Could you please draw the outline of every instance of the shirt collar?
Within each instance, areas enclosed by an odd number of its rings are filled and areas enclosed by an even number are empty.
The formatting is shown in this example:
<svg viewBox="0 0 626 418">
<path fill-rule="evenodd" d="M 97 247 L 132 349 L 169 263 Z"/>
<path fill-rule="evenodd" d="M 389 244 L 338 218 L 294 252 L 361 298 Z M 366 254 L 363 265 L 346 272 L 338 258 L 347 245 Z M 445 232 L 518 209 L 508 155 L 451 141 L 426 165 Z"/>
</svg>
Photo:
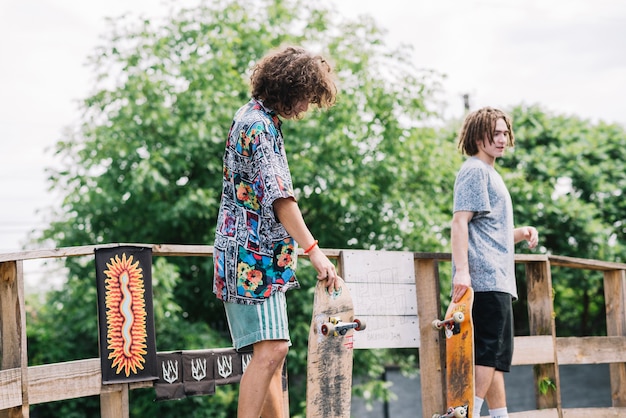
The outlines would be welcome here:
<svg viewBox="0 0 626 418">
<path fill-rule="evenodd" d="M 282 124 L 282 121 L 278 116 L 277 112 L 265 106 L 262 100 L 253 98 L 254 103 L 258 104 L 271 118 L 274 124 L 277 129 L 281 129 L 280 128 Z"/>
</svg>

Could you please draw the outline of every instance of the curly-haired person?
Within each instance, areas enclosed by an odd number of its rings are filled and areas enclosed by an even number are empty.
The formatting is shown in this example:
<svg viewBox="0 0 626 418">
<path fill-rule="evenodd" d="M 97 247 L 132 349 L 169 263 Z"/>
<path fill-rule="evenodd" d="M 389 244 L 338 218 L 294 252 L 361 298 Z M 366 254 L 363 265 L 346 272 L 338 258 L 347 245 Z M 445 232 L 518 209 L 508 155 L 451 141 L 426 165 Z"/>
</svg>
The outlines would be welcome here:
<svg viewBox="0 0 626 418">
<path fill-rule="evenodd" d="M 299 286 L 295 276 L 298 246 L 302 247 L 316 271 L 318 280 L 324 280 L 328 289 L 334 289 L 338 277 L 334 264 L 324 255 L 307 226 L 295 198 L 281 130 L 282 119 L 300 119 L 312 104 L 329 109 L 336 101 L 336 89 L 332 68 L 324 58 L 297 47 L 283 47 L 268 54 L 257 63 L 251 75 L 251 100 L 236 112 L 227 138 L 223 163 L 223 186 L 214 246 L 214 276 L 213 291 L 224 304 L 233 343 L 237 350 L 252 346 L 253 355 L 240 382 L 238 408 L 238 418 L 283 417 L 282 369 L 291 342 L 288 327 L 285 292 Z"/>
<path fill-rule="evenodd" d="M 472 312 L 475 330 L 475 393 L 473 417 L 479 417 L 483 399 L 487 401 L 491 417 L 508 418 L 503 372 L 510 372 L 513 350 L 513 320 L 512 303 L 517 297 L 514 263 L 514 244 L 526 240 L 530 248 L 534 248 L 539 240 L 537 230 L 530 226 L 514 228 L 512 203 L 510 195 L 502 178 L 495 169 L 495 159 L 503 156 L 506 148 L 515 144 L 510 116 L 497 109 L 485 107 L 467 115 L 459 135 L 458 148 L 468 157 L 457 175 L 454 188 L 454 210 L 451 228 L 451 237 L 453 276 L 452 300 L 456 302 L 462 297 L 468 287 L 472 287 L 475 293 L 474 303 Z"/>
</svg>

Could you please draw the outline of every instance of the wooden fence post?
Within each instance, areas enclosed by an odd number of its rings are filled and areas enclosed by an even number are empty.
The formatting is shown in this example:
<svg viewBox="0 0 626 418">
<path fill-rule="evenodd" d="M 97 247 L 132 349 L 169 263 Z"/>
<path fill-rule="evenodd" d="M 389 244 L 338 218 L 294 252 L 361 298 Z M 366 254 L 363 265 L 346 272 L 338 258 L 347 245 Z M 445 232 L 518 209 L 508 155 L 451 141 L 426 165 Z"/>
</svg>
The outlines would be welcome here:
<svg viewBox="0 0 626 418">
<path fill-rule="evenodd" d="M 548 335 L 552 337 L 553 349 L 553 362 L 545 364 L 534 365 L 535 390 L 538 409 L 553 408 L 557 409 L 559 417 L 562 418 L 560 387 L 558 363 L 556 348 L 556 334 L 553 310 L 553 296 L 550 264 L 550 261 L 530 262 L 525 264 L 528 290 L 528 305 L 530 336 Z"/>
<path fill-rule="evenodd" d="M 604 284 L 607 324 L 607 336 L 626 336 L 626 276 L 624 270 L 610 270 L 604 272 Z M 626 407 L 626 363 L 612 363 L 610 366 L 610 374 L 612 405 L 615 407 Z"/>
<path fill-rule="evenodd" d="M 29 417 L 28 382 L 28 375 L 25 309 L 23 277 L 23 260 L 0 262 L 0 370 L 13 369 L 20 369 L 21 387 L 21 405 L 8 409 L 0 411 L 0 418 L 8 418 Z"/>
<path fill-rule="evenodd" d="M 419 362 L 422 397 L 422 417 L 431 417 L 433 413 L 442 411 L 445 406 L 445 393 L 444 376 L 445 360 L 442 342 L 440 340 L 443 334 L 432 329 L 432 320 L 441 316 L 439 275 L 437 259 L 431 258 L 415 258 L 415 275 L 417 304 L 420 332 Z"/>
<path fill-rule="evenodd" d="M 129 384 L 117 384 L 115 385 L 107 385 L 107 389 L 112 389 L 100 394 L 100 402 L 101 418 L 129 418 Z"/>
</svg>

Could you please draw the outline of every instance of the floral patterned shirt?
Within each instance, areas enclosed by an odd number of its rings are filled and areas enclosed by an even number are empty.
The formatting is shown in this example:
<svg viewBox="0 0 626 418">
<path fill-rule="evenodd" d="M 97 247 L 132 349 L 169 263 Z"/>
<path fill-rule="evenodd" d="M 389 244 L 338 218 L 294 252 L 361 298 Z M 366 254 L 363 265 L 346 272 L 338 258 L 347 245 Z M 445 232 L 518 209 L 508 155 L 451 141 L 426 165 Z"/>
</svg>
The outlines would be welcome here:
<svg viewBox="0 0 626 418">
<path fill-rule="evenodd" d="M 260 303 L 276 291 L 284 291 L 299 286 L 295 276 L 297 261 L 297 245 L 276 217 L 273 208 L 274 200 L 281 198 L 294 198 L 293 186 L 285 152 L 280 120 L 274 112 L 264 107 L 260 101 L 253 99 L 237 111 L 227 139 L 223 163 L 223 186 L 214 246 L 214 276 L 213 291 L 222 301 L 246 304 Z"/>
</svg>

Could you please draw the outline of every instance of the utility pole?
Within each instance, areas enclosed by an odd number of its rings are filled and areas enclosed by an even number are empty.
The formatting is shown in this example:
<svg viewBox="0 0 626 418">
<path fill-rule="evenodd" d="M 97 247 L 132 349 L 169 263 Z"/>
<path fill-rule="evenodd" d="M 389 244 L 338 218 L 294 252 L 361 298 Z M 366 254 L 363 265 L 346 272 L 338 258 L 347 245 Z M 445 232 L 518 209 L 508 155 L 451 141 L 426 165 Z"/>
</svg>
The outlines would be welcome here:
<svg viewBox="0 0 626 418">
<path fill-rule="evenodd" d="M 470 103 L 469 99 L 470 97 L 468 93 L 466 93 L 462 95 L 464 106 L 464 110 L 466 115 L 470 110 Z"/>
</svg>

